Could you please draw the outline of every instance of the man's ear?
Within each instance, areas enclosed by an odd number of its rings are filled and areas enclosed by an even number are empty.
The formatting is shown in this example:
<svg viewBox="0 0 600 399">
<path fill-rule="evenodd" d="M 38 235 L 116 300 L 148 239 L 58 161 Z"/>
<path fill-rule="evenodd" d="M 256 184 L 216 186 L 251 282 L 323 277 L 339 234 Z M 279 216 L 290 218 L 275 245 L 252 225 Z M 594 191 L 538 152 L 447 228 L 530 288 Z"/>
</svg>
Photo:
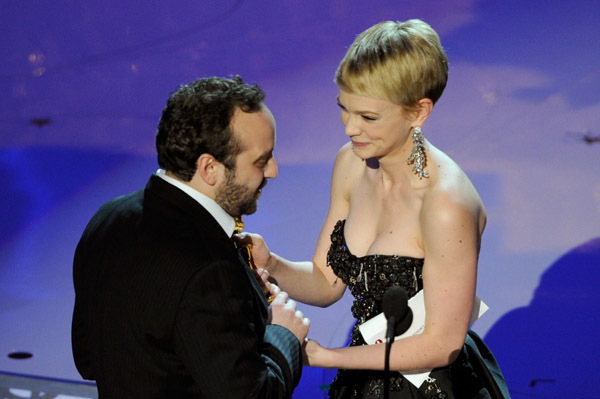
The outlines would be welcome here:
<svg viewBox="0 0 600 399">
<path fill-rule="evenodd" d="M 212 155 L 205 153 L 198 158 L 196 162 L 197 169 L 196 173 L 201 177 L 203 181 L 207 183 L 208 185 L 213 186 L 219 181 L 219 178 L 222 173 L 223 165 L 215 159 Z"/>
</svg>

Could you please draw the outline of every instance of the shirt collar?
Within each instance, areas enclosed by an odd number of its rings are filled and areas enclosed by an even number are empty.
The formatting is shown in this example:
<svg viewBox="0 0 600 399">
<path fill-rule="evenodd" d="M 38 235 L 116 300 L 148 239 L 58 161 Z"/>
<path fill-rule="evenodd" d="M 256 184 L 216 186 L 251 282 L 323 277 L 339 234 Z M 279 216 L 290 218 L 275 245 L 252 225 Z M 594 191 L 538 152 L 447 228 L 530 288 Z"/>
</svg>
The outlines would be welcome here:
<svg viewBox="0 0 600 399">
<path fill-rule="evenodd" d="M 219 204 L 209 197 L 193 188 L 181 181 L 167 175 L 164 169 L 158 169 L 155 174 L 162 179 L 183 191 L 195 200 L 208 211 L 219 224 L 230 238 L 233 234 L 235 226 L 235 219 L 225 211 Z"/>
</svg>

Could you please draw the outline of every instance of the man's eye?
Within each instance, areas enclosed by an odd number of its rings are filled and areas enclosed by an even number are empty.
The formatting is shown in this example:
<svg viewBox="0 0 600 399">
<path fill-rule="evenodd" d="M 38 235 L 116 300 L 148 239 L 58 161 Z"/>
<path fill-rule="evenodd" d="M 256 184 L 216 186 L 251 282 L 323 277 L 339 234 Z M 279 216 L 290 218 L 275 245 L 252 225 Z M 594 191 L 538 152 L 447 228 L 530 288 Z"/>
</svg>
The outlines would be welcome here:
<svg viewBox="0 0 600 399">
<path fill-rule="evenodd" d="M 363 115 L 362 114 L 362 118 L 365 120 L 370 121 L 374 121 L 377 119 L 372 117 L 371 117 Z"/>
</svg>

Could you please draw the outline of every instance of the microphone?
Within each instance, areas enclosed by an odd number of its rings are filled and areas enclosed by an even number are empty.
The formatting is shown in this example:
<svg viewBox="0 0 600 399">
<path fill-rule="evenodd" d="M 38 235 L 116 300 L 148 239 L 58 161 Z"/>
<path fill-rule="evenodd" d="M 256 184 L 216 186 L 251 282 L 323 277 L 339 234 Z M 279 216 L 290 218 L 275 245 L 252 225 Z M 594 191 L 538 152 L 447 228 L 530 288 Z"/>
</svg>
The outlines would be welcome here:
<svg viewBox="0 0 600 399">
<path fill-rule="evenodd" d="M 394 337 L 403 333 L 410 327 L 413 319 L 413 315 L 412 311 L 408 305 L 408 293 L 401 287 L 397 286 L 393 286 L 384 293 L 383 300 L 383 308 L 384 314 L 387 320 L 387 326 L 386 339 L 393 340 Z"/>
<path fill-rule="evenodd" d="M 383 309 L 387 322 L 385 359 L 384 378 L 384 399 L 389 398 L 389 360 L 392 342 L 396 336 L 405 332 L 410 326 L 413 319 L 413 315 L 412 311 L 408 305 L 408 295 L 402 287 L 397 286 L 393 286 L 384 293 L 383 300 Z"/>
</svg>

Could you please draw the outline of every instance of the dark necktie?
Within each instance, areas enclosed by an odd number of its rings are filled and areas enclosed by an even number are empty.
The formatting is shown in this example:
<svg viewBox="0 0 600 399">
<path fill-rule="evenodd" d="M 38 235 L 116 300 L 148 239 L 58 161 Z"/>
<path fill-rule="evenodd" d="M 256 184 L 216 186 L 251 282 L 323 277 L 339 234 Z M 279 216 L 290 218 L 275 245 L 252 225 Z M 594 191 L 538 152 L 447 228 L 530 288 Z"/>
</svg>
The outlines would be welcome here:
<svg viewBox="0 0 600 399">
<path fill-rule="evenodd" d="M 252 256 L 252 244 L 239 244 L 234 240 L 239 252 L 242 257 L 247 263 L 252 270 L 256 269 L 256 265 L 254 263 Z M 238 234 L 242 233 L 244 226 L 243 220 L 241 216 L 234 218 L 235 222 L 234 234 Z"/>
<path fill-rule="evenodd" d="M 254 263 L 252 255 L 252 244 L 247 244 L 239 245 L 234 239 L 234 244 L 238 250 L 241 256 L 247 263 L 250 269 L 253 270 L 258 269 Z M 244 225 L 241 215 L 240 217 L 234 217 L 235 223 L 234 234 L 240 234 L 243 230 Z M 267 303 L 271 304 L 275 297 L 265 292 Z"/>
</svg>

